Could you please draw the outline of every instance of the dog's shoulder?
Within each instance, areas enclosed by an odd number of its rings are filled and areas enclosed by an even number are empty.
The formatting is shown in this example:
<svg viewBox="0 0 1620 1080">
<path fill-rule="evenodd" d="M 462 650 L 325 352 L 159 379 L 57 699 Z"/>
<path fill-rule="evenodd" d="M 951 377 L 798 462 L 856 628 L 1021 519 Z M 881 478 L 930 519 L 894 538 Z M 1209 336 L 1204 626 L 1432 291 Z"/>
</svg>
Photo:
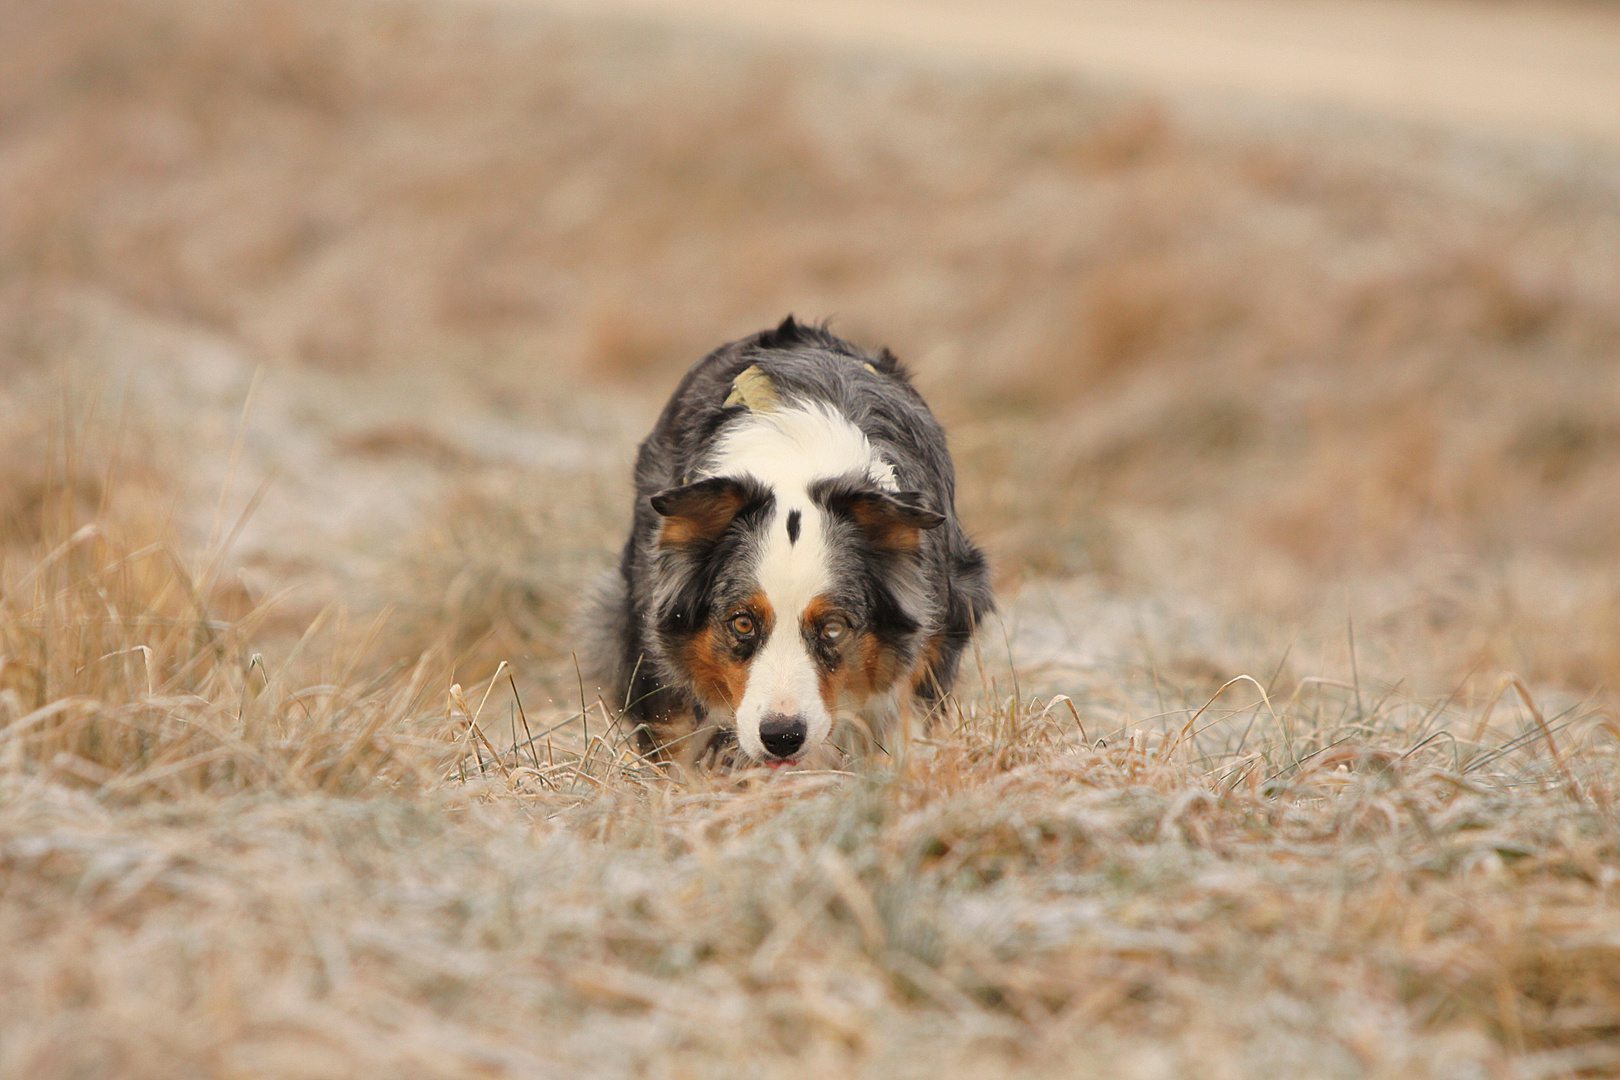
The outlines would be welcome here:
<svg viewBox="0 0 1620 1080">
<path fill-rule="evenodd" d="M 790 314 L 776 326 L 718 347 L 692 366 L 676 387 L 642 450 L 648 483 L 676 483 L 703 459 L 726 424 L 749 412 L 773 408 L 779 401 L 817 402 L 832 406 L 858 424 L 868 417 L 884 417 L 896 410 L 929 415 L 903 364 L 886 348 L 873 356 L 819 324 L 801 322 Z"/>
</svg>

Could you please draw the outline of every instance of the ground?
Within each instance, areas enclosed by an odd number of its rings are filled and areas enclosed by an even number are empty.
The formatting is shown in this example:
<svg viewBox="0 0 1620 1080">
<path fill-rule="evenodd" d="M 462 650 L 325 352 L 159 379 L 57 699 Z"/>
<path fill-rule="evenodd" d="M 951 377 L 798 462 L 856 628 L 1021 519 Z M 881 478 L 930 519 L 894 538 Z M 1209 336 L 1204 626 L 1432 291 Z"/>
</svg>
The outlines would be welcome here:
<svg viewBox="0 0 1620 1080">
<path fill-rule="evenodd" d="M 1202 2 L 1015 7 L 980 24 L 954 4 L 802 9 L 693 0 L 603 4 L 130 0 L 2 0 L 0 14 L 0 900 L 0 1076 L 1595 1076 L 1620 1071 L 1616 679 L 1620 679 L 1620 141 L 1604 108 L 1613 15 L 1600 5 Z M 957 700 L 905 761 L 855 761 L 846 770 L 672 778 L 632 755 L 573 659 L 578 602 L 623 540 L 633 447 L 687 363 L 790 312 L 902 356 L 951 432 L 964 522 L 992 553 L 1003 614 L 981 633 Z M 1466 86 L 1409 84 L 1412 48 L 1378 42 L 1415 25 L 1438 34 L 1429 62 Z M 1193 27 L 1225 27 L 1200 63 L 1170 64 Z M 1382 55 L 1394 82 L 1348 77 Z"/>
</svg>

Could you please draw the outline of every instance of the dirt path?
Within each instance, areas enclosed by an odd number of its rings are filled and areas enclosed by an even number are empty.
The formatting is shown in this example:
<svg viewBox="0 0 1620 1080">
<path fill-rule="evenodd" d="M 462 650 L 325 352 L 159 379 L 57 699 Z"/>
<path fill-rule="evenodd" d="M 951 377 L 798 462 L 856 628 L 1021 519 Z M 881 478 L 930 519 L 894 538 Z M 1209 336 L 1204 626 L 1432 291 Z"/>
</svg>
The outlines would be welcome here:
<svg viewBox="0 0 1620 1080">
<path fill-rule="evenodd" d="M 1477 3 L 1464 0 L 1000 0 L 993 8 L 976 0 L 585 0 L 518 0 L 570 9 L 633 14 L 837 45 L 972 61 L 1055 67 L 1190 97 L 1226 93 L 1311 105 L 1347 107 L 1424 122 L 1620 147 L 1620 8 L 1531 3 Z"/>
</svg>

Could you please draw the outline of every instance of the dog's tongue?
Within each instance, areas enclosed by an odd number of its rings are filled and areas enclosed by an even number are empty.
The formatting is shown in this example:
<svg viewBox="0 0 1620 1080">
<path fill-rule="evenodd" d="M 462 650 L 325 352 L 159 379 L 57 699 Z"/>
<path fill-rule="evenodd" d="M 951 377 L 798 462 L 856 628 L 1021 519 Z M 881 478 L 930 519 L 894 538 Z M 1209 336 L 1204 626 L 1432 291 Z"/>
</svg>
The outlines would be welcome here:
<svg viewBox="0 0 1620 1080">
<path fill-rule="evenodd" d="M 775 760 L 765 763 L 773 770 L 778 770 L 792 767 L 797 763 L 790 760 Z"/>
</svg>

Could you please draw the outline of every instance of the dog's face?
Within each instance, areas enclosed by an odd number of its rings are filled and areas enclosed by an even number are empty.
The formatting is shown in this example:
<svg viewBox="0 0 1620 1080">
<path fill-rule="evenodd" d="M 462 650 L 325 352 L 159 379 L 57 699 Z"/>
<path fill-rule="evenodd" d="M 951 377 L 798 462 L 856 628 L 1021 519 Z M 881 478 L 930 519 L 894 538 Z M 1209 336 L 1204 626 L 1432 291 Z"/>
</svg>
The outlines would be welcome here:
<svg viewBox="0 0 1620 1080">
<path fill-rule="evenodd" d="M 660 535 L 661 571 L 653 616 L 662 652 L 712 714 L 735 717 L 737 743 L 751 759 L 775 764 L 799 761 L 825 743 L 840 710 L 851 711 L 902 687 L 916 661 L 924 625 L 929 621 L 918 556 L 922 532 L 944 522 L 921 494 L 881 490 L 869 470 L 819 480 L 770 469 L 765 461 L 756 472 L 717 476 L 655 495 L 651 503 L 663 519 Z"/>
</svg>

